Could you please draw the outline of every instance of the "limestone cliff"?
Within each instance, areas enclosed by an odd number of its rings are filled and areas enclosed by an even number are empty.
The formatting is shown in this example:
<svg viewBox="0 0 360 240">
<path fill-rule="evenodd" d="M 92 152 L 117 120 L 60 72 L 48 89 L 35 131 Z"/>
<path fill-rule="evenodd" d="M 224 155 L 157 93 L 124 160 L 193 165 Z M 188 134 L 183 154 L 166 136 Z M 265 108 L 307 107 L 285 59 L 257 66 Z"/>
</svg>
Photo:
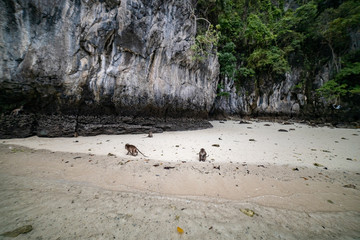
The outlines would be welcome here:
<svg viewBox="0 0 360 240">
<path fill-rule="evenodd" d="M 130 118 L 154 117 L 169 122 L 171 118 L 187 117 L 206 118 L 214 100 L 219 68 L 216 54 L 212 54 L 202 64 L 191 59 L 192 53 L 190 49 L 196 35 L 195 20 L 191 6 L 191 0 L 178 1 L 146 0 L 57 0 L 53 1 L 41 0 L 10 0 L 0 2 L 0 22 L 1 26 L 0 49 L 0 100 L 1 112 L 6 115 L 2 123 L 12 122 L 13 116 L 8 116 L 12 109 L 23 106 L 22 113 L 16 117 L 27 115 L 27 132 L 45 136 L 70 135 L 76 131 L 90 134 L 86 131 L 90 122 L 104 129 L 103 121 L 107 123 L 106 129 L 112 124 L 129 124 L 122 120 Z M 93 120 L 93 116 L 111 116 L 106 120 Z M 53 133 L 53 127 L 60 129 Z M 63 131 L 61 125 L 67 125 Z M 135 124 L 142 121 L 131 121 Z M 116 129 L 120 126 L 115 126 L 110 129 Z"/>
<path fill-rule="evenodd" d="M 331 122 L 342 125 L 342 122 L 352 123 L 354 125 L 358 125 L 360 114 L 360 109 L 358 103 L 344 102 L 340 105 L 330 104 L 324 99 L 319 97 L 315 91 L 331 79 L 331 74 L 333 66 L 330 62 L 322 66 L 316 73 L 310 73 L 304 69 L 294 67 L 282 77 L 284 78 L 276 81 L 263 79 L 261 83 L 246 83 L 240 87 L 230 79 L 225 79 L 222 83 L 224 87 L 222 91 L 227 94 L 218 94 L 214 102 L 211 114 L 215 116 L 225 116 L 229 115 L 246 116 L 263 116 L 289 118 L 294 118 L 311 120 L 315 120 L 319 122 Z"/>
<path fill-rule="evenodd" d="M 236 85 L 233 80 L 225 79 L 224 86 L 223 92 L 229 93 L 224 96 L 220 96 L 216 98 L 213 111 L 219 113 L 224 112 L 222 113 L 233 115 L 252 115 L 287 116 L 291 117 L 298 116 L 302 113 L 301 109 L 305 107 L 308 102 L 305 93 L 300 76 L 302 72 L 300 69 L 294 69 L 290 72 L 286 73 L 283 80 L 274 82 L 270 81 L 267 83 L 262 83 L 257 86 L 253 83 L 249 85 L 241 86 Z"/>
</svg>

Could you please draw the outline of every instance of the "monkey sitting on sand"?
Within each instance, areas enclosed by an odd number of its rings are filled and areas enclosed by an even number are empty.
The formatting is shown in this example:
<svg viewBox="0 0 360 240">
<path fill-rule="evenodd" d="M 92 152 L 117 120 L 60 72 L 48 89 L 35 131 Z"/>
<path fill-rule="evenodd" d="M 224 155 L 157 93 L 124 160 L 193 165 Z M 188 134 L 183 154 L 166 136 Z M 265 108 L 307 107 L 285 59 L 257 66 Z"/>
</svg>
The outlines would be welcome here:
<svg viewBox="0 0 360 240">
<path fill-rule="evenodd" d="M 207 154 L 204 148 L 201 148 L 200 152 L 199 153 L 199 159 L 200 163 L 201 161 L 205 162 L 206 160 Z"/>
<path fill-rule="evenodd" d="M 135 146 L 130 144 L 126 144 L 125 147 L 125 148 L 128 152 L 127 151 L 127 156 L 129 153 L 133 156 L 137 156 L 139 151 L 144 157 L 148 157 L 146 156 Z"/>
</svg>

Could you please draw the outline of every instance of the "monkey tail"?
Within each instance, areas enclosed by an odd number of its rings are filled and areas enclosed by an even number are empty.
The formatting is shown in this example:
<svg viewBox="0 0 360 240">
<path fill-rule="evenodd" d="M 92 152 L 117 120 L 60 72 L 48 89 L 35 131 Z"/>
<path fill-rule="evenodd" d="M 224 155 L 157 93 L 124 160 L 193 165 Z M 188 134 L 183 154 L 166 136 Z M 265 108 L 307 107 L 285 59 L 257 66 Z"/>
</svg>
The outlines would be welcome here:
<svg viewBox="0 0 360 240">
<path fill-rule="evenodd" d="M 142 153 L 138 148 L 136 148 L 144 157 L 148 157 Z"/>
</svg>

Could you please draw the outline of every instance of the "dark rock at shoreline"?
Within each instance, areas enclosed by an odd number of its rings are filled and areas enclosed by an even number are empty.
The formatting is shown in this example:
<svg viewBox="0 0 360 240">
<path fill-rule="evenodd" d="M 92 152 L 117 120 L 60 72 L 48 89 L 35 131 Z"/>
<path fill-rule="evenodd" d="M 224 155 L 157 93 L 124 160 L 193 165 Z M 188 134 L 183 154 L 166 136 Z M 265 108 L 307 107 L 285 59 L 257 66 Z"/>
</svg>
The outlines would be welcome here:
<svg viewBox="0 0 360 240">
<path fill-rule="evenodd" d="M 67 137 L 73 137 L 75 133 L 76 123 L 76 117 L 74 116 L 58 115 L 40 115 L 38 118 L 37 122 L 36 131 L 36 135 L 40 137 L 60 137 L 58 136 Z"/>
<path fill-rule="evenodd" d="M 28 137 L 34 135 L 35 130 L 34 128 L 36 124 L 36 118 L 34 114 L 30 114 L 22 115 L 24 114 L 20 114 L 16 116 L 10 115 L 1 116 L 0 119 L 0 138 L 4 138 L 5 139 L 14 137 L 23 138 Z"/>
<path fill-rule="evenodd" d="M 0 138 L 6 139 L 9 138 L 21 138 L 36 135 L 40 137 L 73 137 L 75 134 L 81 136 L 92 136 L 102 134 L 134 134 L 147 133 L 151 131 L 154 133 L 160 133 L 164 131 L 195 130 L 209 128 L 213 126 L 206 120 L 202 119 L 180 118 L 143 118 L 116 116 L 85 116 L 63 115 L 43 115 L 28 114 L 24 115 L 13 116 L 9 115 L 0 117 Z"/>
<path fill-rule="evenodd" d="M 33 229 L 32 225 L 26 225 L 21 227 L 20 227 L 12 231 L 6 232 L 1 234 L 0 236 L 9 237 L 14 238 L 21 234 L 25 234 L 33 230 Z"/>
</svg>

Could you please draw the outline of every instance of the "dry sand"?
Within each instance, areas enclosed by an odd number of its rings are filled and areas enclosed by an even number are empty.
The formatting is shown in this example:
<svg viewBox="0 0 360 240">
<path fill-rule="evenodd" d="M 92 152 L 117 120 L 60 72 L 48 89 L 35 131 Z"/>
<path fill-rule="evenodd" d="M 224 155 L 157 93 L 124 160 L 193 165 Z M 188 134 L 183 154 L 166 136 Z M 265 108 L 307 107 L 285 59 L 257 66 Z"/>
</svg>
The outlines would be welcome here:
<svg viewBox="0 0 360 240">
<path fill-rule="evenodd" d="M 318 128 L 296 123 L 289 125 L 267 122 L 254 122 L 239 125 L 239 121 L 213 121 L 214 128 L 203 130 L 154 134 L 154 138 L 148 138 L 144 135 L 105 135 L 90 137 L 66 138 L 37 138 L 0 140 L 0 234 L 28 224 L 33 225 L 33 231 L 20 235 L 16 239 L 360 239 L 360 129 L 334 129 L 326 127 Z M 135 144 L 147 157 L 126 155 L 125 143 Z M 209 154 L 207 162 L 198 162 L 197 154 L 202 146 Z M 244 208 L 252 210 L 255 214 L 251 217 L 243 213 Z M 177 230 L 177 226 L 185 231 L 182 235 Z M 279 132 L 281 128 L 288 132 Z"/>
</svg>

